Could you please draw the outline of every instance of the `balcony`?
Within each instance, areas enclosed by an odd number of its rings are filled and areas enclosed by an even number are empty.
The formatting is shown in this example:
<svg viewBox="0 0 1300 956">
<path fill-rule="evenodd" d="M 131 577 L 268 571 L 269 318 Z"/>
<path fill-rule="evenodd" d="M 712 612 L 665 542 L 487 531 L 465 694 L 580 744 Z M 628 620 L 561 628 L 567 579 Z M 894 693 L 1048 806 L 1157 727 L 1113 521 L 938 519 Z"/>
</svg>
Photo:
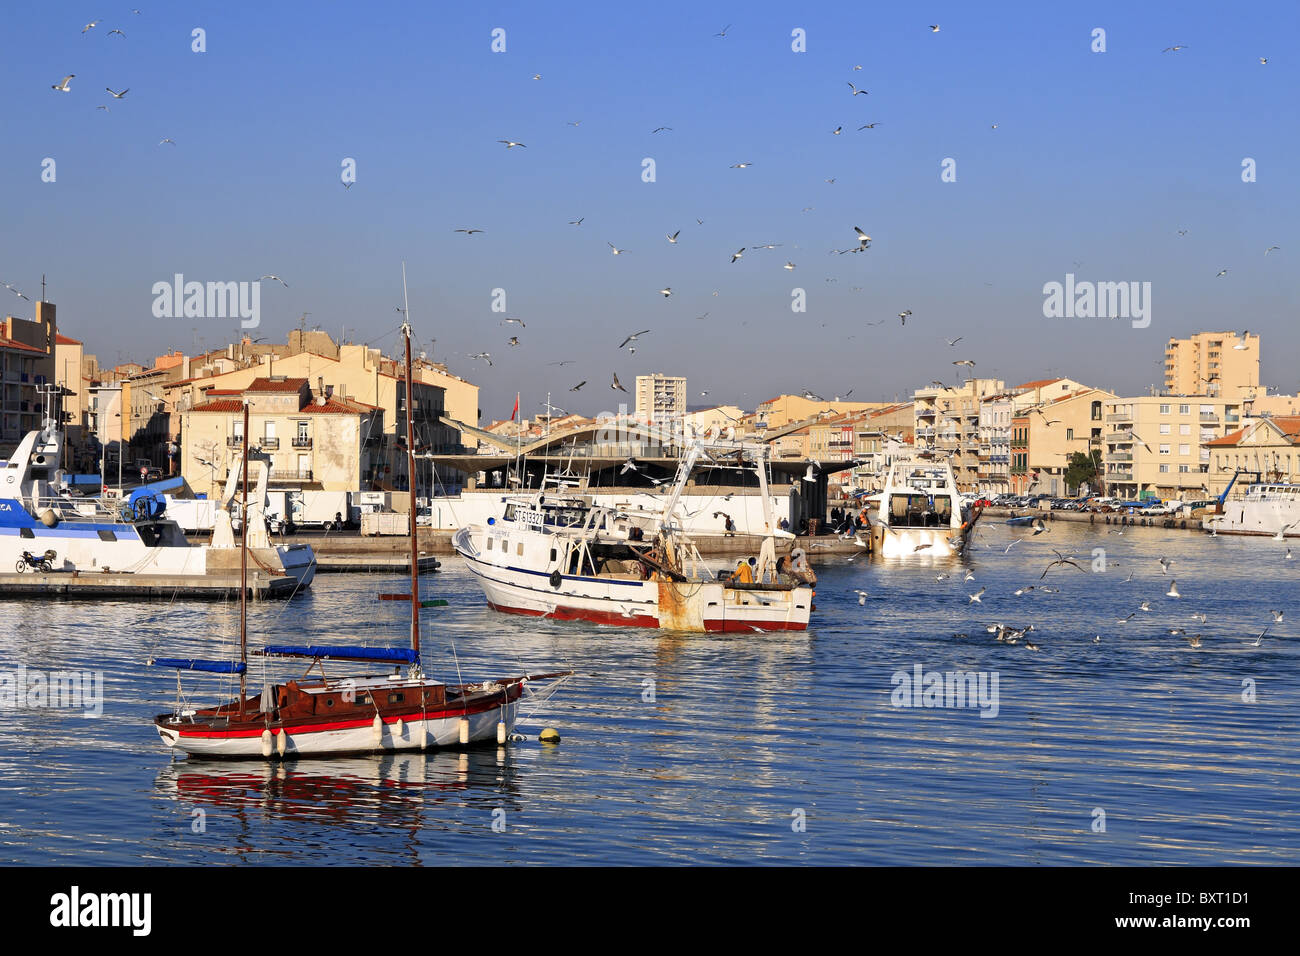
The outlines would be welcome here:
<svg viewBox="0 0 1300 956">
<path fill-rule="evenodd" d="M 281 469 L 274 468 L 270 470 L 269 477 L 269 481 L 296 482 L 309 482 L 313 480 L 313 470 Z"/>
<path fill-rule="evenodd" d="M 1133 438 L 1131 433 L 1119 432 L 1113 432 L 1105 435 L 1103 441 L 1118 444 L 1133 444 Z"/>
<path fill-rule="evenodd" d="M 265 450 L 278 450 L 280 446 L 279 437 L 263 437 L 259 442 L 259 446 Z"/>
<path fill-rule="evenodd" d="M 243 437 L 240 435 L 232 435 L 227 438 L 226 442 L 227 448 L 242 448 L 243 444 Z"/>
<path fill-rule="evenodd" d="M 1105 416 L 1106 423 L 1129 422 L 1133 421 L 1133 417 L 1131 413 L 1125 413 L 1121 414 L 1109 414 Z"/>
<path fill-rule="evenodd" d="M 1202 422 L 1210 422 L 1217 423 L 1219 420 L 1219 415 L 1214 412 L 1201 412 L 1198 419 Z"/>
<path fill-rule="evenodd" d="M 1120 462 L 1131 462 L 1133 459 L 1133 454 L 1128 452 L 1124 452 L 1122 453 L 1114 453 L 1106 456 L 1106 460 Z"/>
<path fill-rule="evenodd" d="M 1106 480 L 1113 482 L 1132 482 L 1134 479 L 1134 473 L 1130 470 L 1116 470 L 1105 474 Z"/>
<path fill-rule="evenodd" d="M 291 442 L 293 448 L 298 449 L 310 449 L 313 447 L 312 438 L 300 436 L 299 437 L 293 438 Z"/>
</svg>

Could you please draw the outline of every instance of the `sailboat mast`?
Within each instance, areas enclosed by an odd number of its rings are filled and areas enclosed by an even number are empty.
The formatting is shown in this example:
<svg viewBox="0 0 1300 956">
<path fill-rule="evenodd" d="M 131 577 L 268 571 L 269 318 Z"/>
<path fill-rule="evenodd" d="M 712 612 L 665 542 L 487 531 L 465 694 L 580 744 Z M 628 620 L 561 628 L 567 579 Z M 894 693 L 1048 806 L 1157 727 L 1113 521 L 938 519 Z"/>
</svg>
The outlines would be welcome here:
<svg viewBox="0 0 1300 956">
<path fill-rule="evenodd" d="M 418 537 L 416 480 L 414 446 L 413 401 L 411 342 L 411 327 L 409 321 L 409 302 L 406 291 L 405 267 L 403 263 L 404 304 L 408 311 L 404 313 L 403 334 L 405 343 L 406 413 L 408 465 L 409 507 L 409 524 L 411 555 L 411 644 L 418 666 L 419 656 L 419 620 L 420 614 Z"/>
<path fill-rule="evenodd" d="M 240 599 L 240 660 L 245 666 L 240 671 L 240 719 L 244 717 L 244 704 L 246 692 L 247 633 L 246 623 L 247 611 L 247 540 L 248 522 L 247 501 L 249 407 L 246 400 L 243 404 L 241 507 L 241 576 Z"/>
</svg>

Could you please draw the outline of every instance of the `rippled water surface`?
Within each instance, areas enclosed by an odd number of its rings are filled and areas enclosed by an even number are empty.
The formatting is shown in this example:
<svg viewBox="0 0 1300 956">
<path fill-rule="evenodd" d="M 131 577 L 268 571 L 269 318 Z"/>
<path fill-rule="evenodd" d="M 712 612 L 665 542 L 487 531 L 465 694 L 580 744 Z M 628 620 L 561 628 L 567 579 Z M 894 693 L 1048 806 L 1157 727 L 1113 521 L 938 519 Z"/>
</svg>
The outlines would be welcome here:
<svg viewBox="0 0 1300 956">
<path fill-rule="evenodd" d="M 494 614 L 457 558 L 424 580 L 423 590 L 453 606 L 425 613 L 425 665 L 435 677 L 473 679 L 572 666 L 580 676 L 520 725 L 530 739 L 505 750 L 297 762 L 281 767 L 172 759 L 150 725 L 175 697 L 174 673 L 142 666 L 150 655 L 221 657 L 237 637 L 237 605 L 204 603 L 144 604 L 0 600 L 0 668 L 102 670 L 105 702 L 99 719 L 64 710 L 0 709 L 0 861 L 23 863 L 792 863 L 1300 863 L 1300 629 L 1300 569 L 1282 543 L 1143 529 L 1122 534 L 1064 523 L 1004 550 L 1021 532 L 990 519 L 965 562 L 882 563 L 834 558 L 821 563 L 814 627 L 804 634 L 691 635 L 544 621 Z M 376 592 L 402 589 L 395 576 L 321 575 L 310 593 L 287 603 L 256 604 L 250 616 L 251 640 L 405 640 L 404 607 L 374 600 Z M 895 673 L 974 670 L 999 677 L 996 717 L 971 708 L 895 707 Z M 1095 547 L 1107 551 L 1104 573 L 1060 567 L 1038 581 L 1054 546 L 1090 568 Z M 984 628 L 992 622 L 1028 626 L 1039 651 L 998 643 Z M 221 680 L 190 675 L 185 689 L 208 701 L 224 690 Z M 564 740 L 554 748 L 535 741 L 541 726 L 558 728 Z M 1254 647 L 1274 608 L 1287 615 Z M 1058 587 L 1059 593 L 1012 591 L 1028 583 Z M 1169 628 L 1203 635 L 1199 650 Z M 1183 597 L 1165 596 L 1172 579 Z"/>
</svg>

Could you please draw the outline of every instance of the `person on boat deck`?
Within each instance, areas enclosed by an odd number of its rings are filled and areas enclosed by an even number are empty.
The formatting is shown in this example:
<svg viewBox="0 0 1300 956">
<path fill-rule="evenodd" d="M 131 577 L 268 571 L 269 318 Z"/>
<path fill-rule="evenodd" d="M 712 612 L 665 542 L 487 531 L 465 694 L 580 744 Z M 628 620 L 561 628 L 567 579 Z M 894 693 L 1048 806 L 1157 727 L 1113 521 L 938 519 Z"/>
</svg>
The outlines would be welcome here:
<svg viewBox="0 0 1300 956">
<path fill-rule="evenodd" d="M 788 519 L 782 518 L 780 521 L 778 526 L 780 530 L 784 531 L 788 531 L 790 526 Z"/>
<path fill-rule="evenodd" d="M 794 579 L 791 573 L 790 560 L 788 556 L 783 555 L 777 560 L 776 567 L 776 582 L 780 584 L 788 584 Z"/>
<path fill-rule="evenodd" d="M 742 559 L 738 563 L 736 568 L 732 576 L 734 582 L 746 584 L 753 583 L 753 577 L 751 567 L 748 561 Z"/>
</svg>

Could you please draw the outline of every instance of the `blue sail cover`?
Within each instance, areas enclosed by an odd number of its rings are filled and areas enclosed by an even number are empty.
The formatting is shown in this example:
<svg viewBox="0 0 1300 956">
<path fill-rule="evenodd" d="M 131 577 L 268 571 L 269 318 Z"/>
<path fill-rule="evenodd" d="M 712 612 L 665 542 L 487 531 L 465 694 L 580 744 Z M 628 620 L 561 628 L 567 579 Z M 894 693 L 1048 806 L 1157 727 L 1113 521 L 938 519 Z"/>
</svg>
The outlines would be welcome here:
<svg viewBox="0 0 1300 956">
<path fill-rule="evenodd" d="M 287 656 L 322 659 L 400 662 L 414 665 L 418 660 L 415 652 L 407 648 L 396 648 L 349 646 L 307 645 L 275 645 L 265 647 L 255 653 L 267 656 Z"/>
<path fill-rule="evenodd" d="M 216 661 L 197 659 L 182 659 L 156 658 L 149 661 L 151 665 L 185 670 L 232 674 L 245 673 L 246 665 L 242 662 Z"/>
</svg>

